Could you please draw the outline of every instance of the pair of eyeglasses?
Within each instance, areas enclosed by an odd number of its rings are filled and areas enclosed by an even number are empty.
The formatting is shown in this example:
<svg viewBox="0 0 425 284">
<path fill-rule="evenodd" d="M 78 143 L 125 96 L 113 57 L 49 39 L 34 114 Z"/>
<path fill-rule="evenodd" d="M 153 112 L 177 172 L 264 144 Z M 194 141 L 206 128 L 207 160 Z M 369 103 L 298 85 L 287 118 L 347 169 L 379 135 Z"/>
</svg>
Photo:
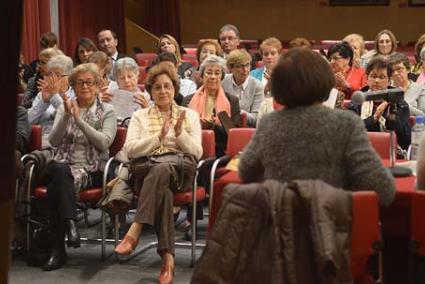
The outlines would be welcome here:
<svg viewBox="0 0 425 284">
<path fill-rule="evenodd" d="M 219 40 L 222 41 L 227 41 L 225 40 L 231 41 L 236 40 L 236 37 L 232 37 L 231 36 L 227 37 L 220 37 Z"/>
<path fill-rule="evenodd" d="M 248 68 L 252 65 L 249 63 L 245 63 L 247 64 L 234 64 L 233 67 L 236 68 Z"/>
<path fill-rule="evenodd" d="M 171 84 L 166 84 L 162 85 L 153 85 L 152 88 L 153 92 L 159 92 L 163 90 L 163 89 L 168 91 L 172 89 L 173 87 L 173 85 Z"/>
<path fill-rule="evenodd" d="M 81 80 L 77 80 L 76 82 L 76 86 L 81 87 L 83 87 L 85 85 L 88 87 L 93 87 L 96 83 L 96 81 L 92 80 L 86 80 L 88 81 Z"/>
</svg>

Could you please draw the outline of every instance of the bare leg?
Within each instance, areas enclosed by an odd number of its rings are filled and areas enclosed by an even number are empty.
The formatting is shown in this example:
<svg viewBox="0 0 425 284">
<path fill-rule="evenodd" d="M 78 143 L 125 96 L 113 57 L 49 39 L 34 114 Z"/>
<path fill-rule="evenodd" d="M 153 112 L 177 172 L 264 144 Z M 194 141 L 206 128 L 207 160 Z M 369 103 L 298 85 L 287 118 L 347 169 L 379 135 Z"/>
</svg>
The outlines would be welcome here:
<svg viewBox="0 0 425 284">
<path fill-rule="evenodd" d="M 128 231 L 122 242 L 116 247 L 114 251 L 118 254 L 121 255 L 127 255 L 131 253 L 136 247 L 143 227 L 142 223 L 133 222 Z"/>
<path fill-rule="evenodd" d="M 172 283 L 174 274 L 174 258 L 173 254 L 172 254 L 166 250 L 164 250 L 162 254 L 163 263 L 160 274 L 158 280 L 159 284 L 167 284 Z"/>
<path fill-rule="evenodd" d="M 130 236 L 131 237 L 135 240 L 138 240 L 140 236 L 143 227 L 143 223 L 133 222 L 128 231 L 126 235 Z"/>
</svg>

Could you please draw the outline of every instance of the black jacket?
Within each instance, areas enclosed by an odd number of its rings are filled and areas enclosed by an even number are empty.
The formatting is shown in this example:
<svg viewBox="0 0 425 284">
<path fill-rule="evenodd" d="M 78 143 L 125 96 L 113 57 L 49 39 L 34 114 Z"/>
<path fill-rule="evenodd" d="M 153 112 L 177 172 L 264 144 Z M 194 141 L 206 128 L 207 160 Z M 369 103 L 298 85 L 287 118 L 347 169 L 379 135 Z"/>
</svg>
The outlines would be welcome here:
<svg viewBox="0 0 425 284">
<path fill-rule="evenodd" d="M 396 117 L 395 122 L 387 119 L 389 113 L 389 109 L 387 108 L 382 116 L 386 119 L 385 126 L 388 130 L 394 129 L 397 137 L 397 141 L 401 148 L 407 150 L 411 142 L 411 127 L 409 123 L 410 112 L 409 107 L 407 102 L 404 99 L 396 103 Z M 364 119 L 365 126 L 369 132 L 381 132 L 379 121 L 375 121 L 373 116 L 375 112 L 374 109 L 372 115 Z M 348 109 L 353 111 L 359 115 L 361 114 L 361 105 L 350 103 Z M 365 87 L 360 91 L 365 92 L 369 90 L 369 87 Z"/>
</svg>

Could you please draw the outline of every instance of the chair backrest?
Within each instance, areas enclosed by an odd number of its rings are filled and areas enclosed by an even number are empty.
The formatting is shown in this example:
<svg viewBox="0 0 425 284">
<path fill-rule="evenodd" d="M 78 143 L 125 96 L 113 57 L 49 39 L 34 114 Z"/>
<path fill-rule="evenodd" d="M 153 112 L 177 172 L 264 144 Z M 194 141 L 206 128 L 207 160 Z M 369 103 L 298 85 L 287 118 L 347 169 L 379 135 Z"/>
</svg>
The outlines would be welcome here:
<svg viewBox="0 0 425 284">
<path fill-rule="evenodd" d="M 255 132 L 255 128 L 231 128 L 233 129 L 229 129 L 228 136 L 228 141 L 227 145 L 226 154 L 228 157 L 232 157 L 242 151 L 245 146 L 249 143 Z"/>
<path fill-rule="evenodd" d="M 379 208 L 377 194 L 372 191 L 361 191 L 359 192 L 353 192 L 352 197 L 352 228 L 351 251 L 351 264 L 353 279 L 354 280 L 366 272 L 368 258 L 374 253 L 373 246 L 375 243 L 380 241 L 379 214 Z"/>
<path fill-rule="evenodd" d="M 138 83 L 140 84 L 144 84 L 144 82 L 147 76 L 146 67 L 142 66 L 139 66 L 139 74 Z"/>
<path fill-rule="evenodd" d="M 242 112 L 240 113 L 241 121 L 241 127 L 243 128 L 247 128 L 248 126 L 248 119 L 247 114 L 246 112 Z"/>
<path fill-rule="evenodd" d="M 379 156 L 383 159 L 390 159 L 390 133 L 384 132 L 368 132 L 368 136 L 371 143 L 373 147 Z M 397 144 L 395 137 L 394 140 L 394 146 L 398 145 Z"/>
<path fill-rule="evenodd" d="M 213 130 L 202 130 L 202 144 L 203 152 L 202 159 L 210 158 L 211 157 L 215 157 L 215 135 Z"/>
<path fill-rule="evenodd" d="M 411 200 L 412 200 L 411 207 L 411 239 L 416 242 L 420 245 L 417 247 L 416 253 L 420 254 L 420 255 L 425 257 L 425 227 L 422 219 L 425 215 L 425 191 L 416 191 L 413 196 Z"/>
<path fill-rule="evenodd" d="M 154 61 L 156 59 L 157 55 L 156 53 L 137 53 L 136 55 L 135 53 L 135 58 L 139 66 L 150 66 L 153 60 Z"/>
<path fill-rule="evenodd" d="M 35 150 L 41 150 L 42 148 L 42 129 L 41 125 L 32 125 L 31 128 L 31 135 L 29 141 L 28 148 L 28 152 L 31 152 Z"/>
<path fill-rule="evenodd" d="M 114 140 L 109 149 L 110 151 L 110 156 L 112 157 L 116 155 L 122 148 L 124 144 L 126 137 L 127 132 L 127 128 L 125 127 L 117 127 L 117 132 Z"/>
</svg>

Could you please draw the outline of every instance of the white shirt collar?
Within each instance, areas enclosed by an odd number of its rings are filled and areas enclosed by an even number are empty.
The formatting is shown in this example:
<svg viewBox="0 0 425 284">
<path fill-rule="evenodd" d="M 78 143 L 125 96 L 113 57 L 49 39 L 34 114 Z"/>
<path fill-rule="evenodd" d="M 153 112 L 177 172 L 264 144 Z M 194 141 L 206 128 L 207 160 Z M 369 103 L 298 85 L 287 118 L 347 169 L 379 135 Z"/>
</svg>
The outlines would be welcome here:
<svg viewBox="0 0 425 284">
<path fill-rule="evenodd" d="M 118 56 L 118 51 L 117 51 L 110 57 L 114 60 L 112 61 L 116 61 Z"/>
</svg>

